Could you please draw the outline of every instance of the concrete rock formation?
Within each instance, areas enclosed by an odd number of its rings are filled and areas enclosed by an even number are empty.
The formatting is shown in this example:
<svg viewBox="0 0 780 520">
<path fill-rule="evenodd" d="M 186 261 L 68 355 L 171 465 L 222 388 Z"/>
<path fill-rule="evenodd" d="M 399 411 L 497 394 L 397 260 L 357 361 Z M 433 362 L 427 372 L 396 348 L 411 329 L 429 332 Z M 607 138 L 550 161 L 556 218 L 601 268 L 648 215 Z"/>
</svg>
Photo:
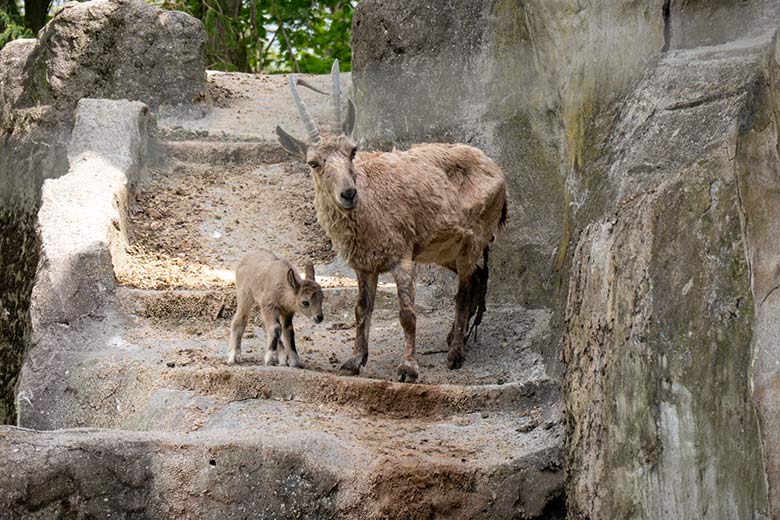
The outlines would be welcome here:
<svg viewBox="0 0 780 520">
<path fill-rule="evenodd" d="M 521 277 L 521 284 L 495 282 L 489 292 L 497 302 L 513 297 L 554 310 L 550 344 L 542 348 L 552 373 L 564 372 L 567 425 L 567 510 L 572 518 L 777 518 L 780 514 L 777 436 L 778 255 L 778 175 L 777 29 L 780 25 L 780 3 L 772 1 L 668 2 L 451 2 L 439 9 L 423 2 L 382 2 L 362 1 L 355 15 L 353 80 L 358 101 L 358 127 L 364 140 L 381 145 L 426 139 L 463 140 L 477 144 L 497 158 L 509 178 L 515 218 L 506 240 L 508 260 L 495 268 L 499 280 Z"/>
<path fill-rule="evenodd" d="M 0 283 L 0 420 L 9 421 L 13 416 L 13 394 L 25 349 L 29 346 L 31 326 L 29 316 L 31 284 L 38 262 L 39 240 L 34 226 L 44 180 L 63 176 L 68 170 L 68 146 L 76 108 L 82 98 L 96 97 L 142 101 L 156 112 L 199 112 L 205 101 L 205 33 L 197 20 L 183 13 L 160 10 L 137 0 L 96 0 L 90 2 L 66 4 L 35 39 L 12 41 L 0 51 L 0 225 L 0 262 L 4 273 Z"/>
<path fill-rule="evenodd" d="M 352 89 L 358 106 L 358 137 L 368 146 L 391 147 L 429 140 L 463 141 L 480 147 L 500 164 L 510 183 L 510 225 L 496 247 L 488 313 L 462 370 L 446 371 L 442 348 L 450 319 L 446 274 L 420 272 L 416 304 L 423 379 L 417 386 L 392 383 L 400 340 L 394 286 L 381 280 L 372 332 L 372 360 L 363 378 L 338 377 L 336 368 L 348 353 L 355 286 L 314 224 L 310 179 L 280 151 L 272 131 L 276 121 L 297 121 L 283 78 L 202 72 L 202 32 L 194 20 L 128 0 L 102 0 L 67 6 L 35 40 L 15 42 L 0 50 L 0 180 L 0 373 L 0 415 L 24 428 L 0 427 L 0 511 L 29 518 L 71 515 L 368 518 L 780 518 L 780 243 L 780 2 L 771 0 L 527 1 L 492 0 L 443 2 L 362 0 L 354 13 Z M 305 371 L 264 367 L 259 340 L 248 336 L 245 362 L 239 368 L 224 365 L 233 300 L 228 274 L 246 244 L 272 248 L 297 261 L 313 260 L 326 293 L 324 325 L 296 325 Z M 206 87 L 217 99 L 208 115 L 168 107 L 199 103 Z M 316 120 L 328 116 L 327 98 L 303 92 Z M 165 161 L 149 164 L 149 150 L 160 148 Z"/>
</svg>

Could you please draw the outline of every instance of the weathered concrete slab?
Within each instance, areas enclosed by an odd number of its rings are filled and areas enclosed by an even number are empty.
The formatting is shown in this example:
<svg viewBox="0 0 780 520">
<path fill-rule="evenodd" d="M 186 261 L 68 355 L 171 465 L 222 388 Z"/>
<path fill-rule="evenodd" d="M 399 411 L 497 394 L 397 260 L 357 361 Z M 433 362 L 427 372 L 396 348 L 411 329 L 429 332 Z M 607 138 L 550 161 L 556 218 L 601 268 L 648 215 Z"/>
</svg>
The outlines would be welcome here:
<svg viewBox="0 0 780 520">
<path fill-rule="evenodd" d="M 125 229 L 127 189 L 137 173 L 145 152 L 147 107 L 139 102 L 96 100 L 81 100 L 69 148 L 70 171 L 61 178 L 47 180 L 43 185 L 41 206 L 38 215 L 38 226 L 41 244 L 41 257 L 32 296 L 31 312 L 34 330 L 53 323 L 67 323 L 94 312 L 113 291 L 115 284 L 113 261 L 118 260 L 126 242 L 121 232 Z"/>
<path fill-rule="evenodd" d="M 775 458 L 774 434 L 764 434 L 763 450 L 750 387 L 751 346 L 759 300 L 755 299 L 743 228 L 751 213 L 768 215 L 762 196 L 750 206 L 742 194 L 758 189 L 768 197 L 767 186 L 739 173 L 734 159 L 746 144 L 742 137 L 748 120 L 764 129 L 766 67 L 774 42 L 767 37 L 712 47 L 669 52 L 627 99 L 609 155 L 613 158 L 606 175 L 612 190 L 603 194 L 615 212 L 586 228 L 576 249 L 568 300 L 565 346 L 568 441 L 567 456 L 569 514 L 576 518 L 761 518 L 771 516 L 763 465 Z M 748 161 L 752 175 L 774 179 L 774 166 Z M 753 381 L 763 380 L 764 369 L 753 368 Z M 754 243 L 765 244 L 761 230 Z M 766 400 L 757 399 L 759 412 Z"/>
</svg>

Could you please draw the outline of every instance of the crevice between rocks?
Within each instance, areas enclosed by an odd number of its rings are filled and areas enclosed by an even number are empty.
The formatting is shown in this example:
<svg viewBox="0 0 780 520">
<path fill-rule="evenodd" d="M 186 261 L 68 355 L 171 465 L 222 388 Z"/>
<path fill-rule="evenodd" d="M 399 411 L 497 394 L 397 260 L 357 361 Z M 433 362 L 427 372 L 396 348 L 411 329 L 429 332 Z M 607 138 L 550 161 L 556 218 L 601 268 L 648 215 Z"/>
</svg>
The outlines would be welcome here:
<svg viewBox="0 0 780 520">
<path fill-rule="evenodd" d="M 666 0 L 662 8 L 662 13 L 664 25 L 663 30 L 664 44 L 662 48 L 662 52 L 667 52 L 670 46 L 671 32 L 670 18 L 671 6 L 671 0 Z"/>
</svg>

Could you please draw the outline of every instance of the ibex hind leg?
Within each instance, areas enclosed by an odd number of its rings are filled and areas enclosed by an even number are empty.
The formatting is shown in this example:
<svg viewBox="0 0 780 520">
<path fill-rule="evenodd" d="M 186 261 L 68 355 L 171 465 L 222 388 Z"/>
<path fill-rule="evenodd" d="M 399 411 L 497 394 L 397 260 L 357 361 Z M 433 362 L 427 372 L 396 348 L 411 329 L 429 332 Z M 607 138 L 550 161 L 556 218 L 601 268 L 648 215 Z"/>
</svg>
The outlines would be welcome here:
<svg viewBox="0 0 780 520">
<path fill-rule="evenodd" d="M 474 266 L 468 272 L 459 270 L 459 285 L 456 297 L 456 306 L 455 319 L 447 339 L 448 345 L 448 368 L 456 369 L 461 367 L 465 359 L 464 346 L 471 333 L 480 323 L 485 310 L 485 303 L 488 275 L 487 263 L 488 251 L 486 247 L 483 251 L 483 257 L 486 261 L 484 267 Z M 468 324 L 472 317 L 475 318 L 467 335 Z"/>
</svg>

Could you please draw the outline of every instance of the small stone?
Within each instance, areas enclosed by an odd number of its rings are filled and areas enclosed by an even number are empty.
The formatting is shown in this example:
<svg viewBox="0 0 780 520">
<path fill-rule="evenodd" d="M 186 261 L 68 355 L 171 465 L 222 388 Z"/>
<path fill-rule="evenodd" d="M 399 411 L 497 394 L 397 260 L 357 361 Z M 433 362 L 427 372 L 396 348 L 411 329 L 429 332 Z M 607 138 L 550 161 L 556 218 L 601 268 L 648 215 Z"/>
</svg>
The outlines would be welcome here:
<svg viewBox="0 0 780 520">
<path fill-rule="evenodd" d="M 533 421 L 529 421 L 515 429 L 519 432 L 522 433 L 526 433 L 536 428 L 537 424 Z"/>
<path fill-rule="evenodd" d="M 146 213 L 152 218 L 158 219 L 163 217 L 161 216 L 163 216 L 161 212 L 154 208 L 150 208 L 146 210 Z"/>
<path fill-rule="evenodd" d="M 484 411 L 481 415 L 482 418 L 485 419 L 489 418 L 489 414 L 485 412 Z"/>
<path fill-rule="evenodd" d="M 166 363 L 167 367 L 172 368 L 173 368 L 177 365 L 173 362 L 168 362 Z"/>
</svg>

